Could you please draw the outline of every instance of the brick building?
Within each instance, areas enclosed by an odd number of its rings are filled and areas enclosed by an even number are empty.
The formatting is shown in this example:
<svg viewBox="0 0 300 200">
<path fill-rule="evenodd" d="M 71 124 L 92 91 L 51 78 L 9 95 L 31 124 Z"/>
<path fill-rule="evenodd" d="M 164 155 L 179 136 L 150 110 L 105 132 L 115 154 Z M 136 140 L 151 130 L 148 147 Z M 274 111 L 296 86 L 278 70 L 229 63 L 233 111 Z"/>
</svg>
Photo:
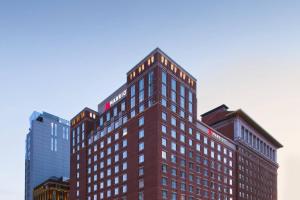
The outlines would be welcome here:
<svg viewBox="0 0 300 200">
<path fill-rule="evenodd" d="M 86 107 L 71 120 L 71 176 L 70 184 L 71 190 L 70 195 L 72 200 L 91 200 L 112 199 L 131 200 L 135 199 L 142 200 L 178 199 L 182 200 L 207 199 L 218 199 L 231 200 L 236 199 L 236 143 L 197 119 L 197 100 L 196 96 L 197 80 L 163 52 L 159 49 L 155 49 L 127 73 L 127 82 L 98 105 L 98 112 Z"/>
<path fill-rule="evenodd" d="M 55 177 L 51 177 L 33 189 L 33 199 L 36 200 L 69 200 L 69 189 L 70 191 L 69 183 L 69 179 L 66 179 L 62 177 L 60 178 Z"/>
<path fill-rule="evenodd" d="M 235 141 L 237 149 L 236 153 L 237 159 L 236 165 L 237 189 L 237 199 L 264 200 L 277 200 L 277 172 L 278 168 L 277 157 L 277 150 L 283 146 L 241 109 L 234 111 L 229 111 L 227 105 L 222 105 L 202 115 L 202 121 L 208 124 L 229 138 Z"/>
</svg>

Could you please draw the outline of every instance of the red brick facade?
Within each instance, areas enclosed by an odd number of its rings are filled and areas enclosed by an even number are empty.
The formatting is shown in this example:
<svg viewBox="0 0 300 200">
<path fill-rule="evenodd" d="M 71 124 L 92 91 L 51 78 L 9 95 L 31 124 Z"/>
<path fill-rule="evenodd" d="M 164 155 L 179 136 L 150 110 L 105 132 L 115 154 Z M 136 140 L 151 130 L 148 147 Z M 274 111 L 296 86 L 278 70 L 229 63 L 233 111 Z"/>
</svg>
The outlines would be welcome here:
<svg viewBox="0 0 300 200">
<path fill-rule="evenodd" d="M 103 199 L 142 200 L 178 199 L 182 200 L 213 199 L 235 200 L 237 195 L 236 158 L 236 143 L 232 140 L 234 127 L 230 125 L 221 129 L 227 137 L 224 136 L 197 119 L 196 79 L 160 50 L 156 49 L 127 73 L 127 82 L 109 97 L 99 104 L 97 112 L 86 108 L 71 120 L 71 200 L 99 200 Z"/>
</svg>

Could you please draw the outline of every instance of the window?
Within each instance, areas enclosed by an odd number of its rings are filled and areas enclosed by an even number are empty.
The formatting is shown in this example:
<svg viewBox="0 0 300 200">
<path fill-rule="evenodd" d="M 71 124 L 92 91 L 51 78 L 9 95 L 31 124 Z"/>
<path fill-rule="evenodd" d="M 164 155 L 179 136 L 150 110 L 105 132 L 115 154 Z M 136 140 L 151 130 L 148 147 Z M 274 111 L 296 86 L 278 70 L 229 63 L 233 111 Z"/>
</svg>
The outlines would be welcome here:
<svg viewBox="0 0 300 200">
<path fill-rule="evenodd" d="M 123 154 L 123 159 L 126 159 L 127 157 L 127 151 L 124 151 Z"/>
<path fill-rule="evenodd" d="M 176 132 L 173 128 L 171 131 L 171 137 L 175 139 L 176 139 Z"/>
<path fill-rule="evenodd" d="M 167 114 L 164 112 L 162 112 L 162 120 L 166 121 L 167 119 Z"/>
<path fill-rule="evenodd" d="M 135 96 L 135 85 L 132 85 L 131 88 L 130 92 L 131 90 L 131 97 Z"/>
<path fill-rule="evenodd" d="M 204 137 L 204 144 L 208 144 L 208 138 L 206 137 Z"/>
<path fill-rule="evenodd" d="M 189 113 L 192 113 L 193 111 L 193 95 L 191 91 L 189 91 Z"/>
<path fill-rule="evenodd" d="M 121 111 L 123 111 L 124 112 L 126 108 L 125 106 L 125 102 L 124 100 L 121 104 Z"/>
<path fill-rule="evenodd" d="M 163 186 L 167 186 L 167 183 L 168 181 L 166 177 L 162 177 L 161 182 L 161 183 Z"/>
<path fill-rule="evenodd" d="M 176 103 L 176 92 L 175 91 L 171 91 L 171 98 L 172 102 Z"/>
<path fill-rule="evenodd" d="M 166 91 L 167 93 L 166 85 L 162 84 L 162 96 L 166 97 L 167 96 Z"/>
<path fill-rule="evenodd" d="M 197 143 L 196 145 L 196 149 L 199 153 L 200 151 L 200 147 L 201 149 L 200 144 Z"/>
<path fill-rule="evenodd" d="M 183 84 L 181 84 L 180 87 L 180 106 L 184 111 L 185 107 L 185 88 Z M 184 116 L 184 113 L 183 114 Z"/>
<path fill-rule="evenodd" d="M 139 103 L 141 103 L 144 99 L 144 79 L 140 79 L 142 80 L 139 80 Z"/>
<path fill-rule="evenodd" d="M 162 199 L 167 199 L 168 198 L 167 193 L 167 191 L 166 190 L 162 190 Z"/>
<path fill-rule="evenodd" d="M 139 126 L 143 126 L 144 124 L 144 117 L 141 117 L 139 120 Z"/>
<path fill-rule="evenodd" d="M 166 72 L 163 71 L 162 74 L 162 89 L 161 87 L 162 92 L 162 96 L 166 97 L 167 95 L 167 85 L 166 87 L 167 83 L 167 77 Z"/>
<path fill-rule="evenodd" d="M 51 138 L 51 151 L 55 150 L 54 149 L 54 140 L 55 139 Z"/>
<path fill-rule="evenodd" d="M 144 90 L 144 79 L 140 79 L 139 82 L 139 91 Z"/>
<path fill-rule="evenodd" d="M 184 97 L 185 95 L 185 88 L 183 84 L 181 84 L 180 87 L 180 96 Z"/>
<path fill-rule="evenodd" d="M 171 149 L 174 151 L 176 151 L 177 147 L 176 149 L 176 143 L 175 142 L 171 142 Z"/>
<path fill-rule="evenodd" d="M 167 77 L 166 72 L 163 71 L 162 74 L 162 83 L 167 84 Z"/>
<path fill-rule="evenodd" d="M 185 131 L 185 126 L 184 122 L 180 122 L 180 129 L 183 131 Z"/>
<path fill-rule="evenodd" d="M 127 134 L 127 128 L 124 128 L 123 131 L 123 136 L 126 136 Z"/>
<path fill-rule="evenodd" d="M 176 126 L 176 118 L 172 116 L 171 119 L 171 124 L 174 126 Z"/>
<path fill-rule="evenodd" d="M 139 176 L 143 176 L 144 174 L 144 167 L 140 167 L 139 170 Z"/>
<path fill-rule="evenodd" d="M 163 173 L 167 173 L 167 165 L 166 164 L 162 164 L 162 171 Z"/>
<path fill-rule="evenodd" d="M 138 195 L 138 200 L 144 200 L 144 193 L 143 192 L 139 192 Z"/>
<path fill-rule="evenodd" d="M 166 134 L 167 133 L 166 126 L 164 125 L 161 126 L 162 132 Z"/>
<path fill-rule="evenodd" d="M 123 143 L 122 146 L 123 144 L 123 148 L 126 147 L 127 147 L 127 139 L 126 139 L 122 141 L 124 142 Z"/>
<path fill-rule="evenodd" d="M 167 158 L 166 159 L 167 155 L 166 157 L 166 152 L 164 151 L 162 151 L 162 159 L 166 160 Z"/>
<path fill-rule="evenodd" d="M 113 115 L 114 117 L 117 116 L 118 112 L 117 111 L 117 107 L 114 107 L 113 111 Z"/>
<path fill-rule="evenodd" d="M 142 129 L 140 130 L 139 131 L 139 139 L 143 138 L 144 136 L 144 130 Z"/>
<path fill-rule="evenodd" d="M 180 141 L 184 143 L 185 143 L 185 136 L 182 134 L 180 134 Z"/>
<path fill-rule="evenodd" d="M 171 89 L 175 91 L 176 91 L 176 81 L 173 77 L 171 80 Z"/>
<path fill-rule="evenodd" d="M 106 115 L 106 121 L 110 121 L 110 116 L 111 118 L 110 113 L 111 112 L 107 112 Z"/>
<path fill-rule="evenodd" d="M 149 71 L 148 78 L 148 91 L 149 103 L 149 107 L 152 106 L 152 102 L 153 104 L 151 97 L 153 96 L 154 90 L 154 86 L 153 88 L 154 80 L 153 82 L 154 78 L 154 73 L 152 70 L 150 73 Z"/>
<path fill-rule="evenodd" d="M 166 147 L 167 145 L 167 140 L 164 138 L 162 138 L 162 146 Z"/>
<path fill-rule="evenodd" d="M 144 161 L 144 155 L 142 154 L 143 155 L 139 155 L 139 164 L 143 163 Z"/>
<path fill-rule="evenodd" d="M 139 143 L 139 151 L 145 150 L 144 149 L 144 142 L 140 142 L 142 143 Z"/>
<path fill-rule="evenodd" d="M 144 179 L 139 179 L 139 189 L 144 188 Z"/>
<path fill-rule="evenodd" d="M 180 146 L 180 153 L 184 155 L 185 153 L 185 147 L 184 146 Z"/>
</svg>

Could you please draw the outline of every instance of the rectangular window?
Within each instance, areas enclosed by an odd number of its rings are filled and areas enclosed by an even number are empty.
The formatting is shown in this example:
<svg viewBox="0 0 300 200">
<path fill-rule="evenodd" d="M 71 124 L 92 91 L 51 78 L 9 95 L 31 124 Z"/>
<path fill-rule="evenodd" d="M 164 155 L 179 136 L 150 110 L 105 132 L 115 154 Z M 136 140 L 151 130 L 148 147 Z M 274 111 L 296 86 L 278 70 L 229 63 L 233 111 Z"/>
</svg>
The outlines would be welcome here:
<svg viewBox="0 0 300 200">
<path fill-rule="evenodd" d="M 166 121 L 167 119 L 167 114 L 164 112 L 162 112 L 162 120 Z"/>
<path fill-rule="evenodd" d="M 166 126 L 164 125 L 161 126 L 162 132 L 166 134 L 167 133 Z"/>
<path fill-rule="evenodd" d="M 174 126 L 176 126 L 176 118 L 172 116 L 171 119 L 171 124 Z"/>
<path fill-rule="evenodd" d="M 142 143 L 139 143 L 139 151 L 143 151 L 144 149 L 144 142 L 140 142 Z"/>
<path fill-rule="evenodd" d="M 124 100 L 121 104 L 121 111 L 123 111 L 124 112 L 126 108 L 125 107 L 125 102 Z"/>
<path fill-rule="evenodd" d="M 173 77 L 171 80 L 171 89 L 175 91 L 176 91 L 176 81 Z"/>
<path fill-rule="evenodd" d="M 167 84 L 167 77 L 166 72 L 163 71 L 162 74 L 162 83 Z"/>
<path fill-rule="evenodd" d="M 154 74 L 152 70 L 150 73 L 149 71 L 148 78 L 148 97 L 150 98 L 149 101 L 149 107 L 152 106 L 152 99 L 149 97 L 152 97 L 154 92 L 154 88 L 153 83 L 154 85 L 154 78 L 153 80 Z"/>
<path fill-rule="evenodd" d="M 142 80 L 139 80 L 139 102 L 140 104 L 143 100 L 144 102 L 144 79 L 140 79 Z"/>
<path fill-rule="evenodd" d="M 166 147 L 167 145 L 167 140 L 164 138 L 162 138 L 162 146 Z"/>
<path fill-rule="evenodd" d="M 144 130 L 142 129 L 143 130 L 139 130 L 139 139 L 143 138 L 144 136 Z"/>
<path fill-rule="evenodd" d="M 54 142 L 54 151 L 57 152 L 57 139 L 55 137 Z"/>
<path fill-rule="evenodd" d="M 135 85 L 132 85 L 130 90 L 131 92 L 131 97 L 135 96 Z"/>
<path fill-rule="evenodd" d="M 144 155 L 143 154 L 139 156 L 139 164 L 143 163 L 144 161 Z"/>
<path fill-rule="evenodd" d="M 176 103 L 176 92 L 172 90 L 171 93 L 171 98 L 172 102 Z"/>
<path fill-rule="evenodd" d="M 130 109 L 131 107 L 131 109 L 135 107 L 135 96 L 131 97 L 131 102 L 130 100 L 131 105 Z"/>
<path fill-rule="evenodd" d="M 55 150 L 54 149 L 54 142 L 52 137 L 51 139 L 51 151 Z"/>
<path fill-rule="evenodd" d="M 189 106 L 188 110 L 189 108 L 189 113 L 192 113 L 193 111 L 193 95 L 191 91 L 189 91 Z"/>
<path fill-rule="evenodd" d="M 144 125 L 144 117 L 140 117 L 142 118 L 139 118 L 139 127 L 140 127 Z"/>
<path fill-rule="evenodd" d="M 144 79 L 140 79 L 139 82 L 139 91 L 144 90 Z"/>
<path fill-rule="evenodd" d="M 162 84 L 162 90 L 161 88 L 162 92 L 162 96 L 166 97 L 167 96 L 167 92 L 166 85 Z"/>
</svg>

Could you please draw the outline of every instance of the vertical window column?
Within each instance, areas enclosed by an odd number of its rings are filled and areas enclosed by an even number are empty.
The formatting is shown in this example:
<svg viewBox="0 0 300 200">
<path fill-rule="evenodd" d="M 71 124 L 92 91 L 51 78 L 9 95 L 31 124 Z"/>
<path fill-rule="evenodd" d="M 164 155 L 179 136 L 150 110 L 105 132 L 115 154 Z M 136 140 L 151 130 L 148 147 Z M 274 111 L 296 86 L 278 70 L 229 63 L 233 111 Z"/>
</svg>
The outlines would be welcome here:
<svg viewBox="0 0 300 200">
<path fill-rule="evenodd" d="M 154 89 L 154 73 L 152 70 L 150 73 L 149 71 L 148 78 L 148 107 L 150 107 L 153 105 L 153 101 L 152 97 L 153 99 Z"/>
<path fill-rule="evenodd" d="M 130 91 L 131 91 L 130 95 L 131 95 L 130 105 L 131 113 L 131 118 L 135 116 L 135 108 L 134 110 L 135 106 L 135 85 L 132 85 Z"/>
<path fill-rule="evenodd" d="M 162 81 L 161 90 L 162 98 L 161 102 L 164 107 L 168 106 L 167 105 L 167 100 L 166 102 L 167 94 L 167 75 L 165 71 L 162 71 Z"/>
<path fill-rule="evenodd" d="M 139 112 L 143 112 L 144 110 L 144 101 L 143 103 L 144 99 L 144 80 L 143 78 L 139 80 Z"/>
<path fill-rule="evenodd" d="M 183 84 L 181 84 L 180 87 L 180 108 L 181 108 L 180 112 L 180 116 L 184 118 L 185 116 L 185 88 Z"/>
</svg>

